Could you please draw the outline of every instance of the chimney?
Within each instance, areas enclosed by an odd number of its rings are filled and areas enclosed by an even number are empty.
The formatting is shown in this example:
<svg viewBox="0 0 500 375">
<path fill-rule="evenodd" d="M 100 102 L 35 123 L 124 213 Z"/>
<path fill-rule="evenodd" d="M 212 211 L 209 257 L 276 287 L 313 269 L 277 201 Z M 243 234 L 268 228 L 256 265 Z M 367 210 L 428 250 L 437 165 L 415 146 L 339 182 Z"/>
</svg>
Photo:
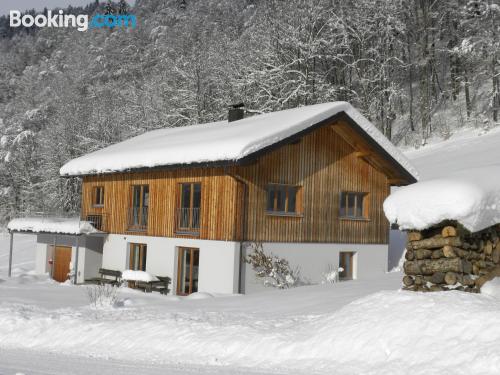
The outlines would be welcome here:
<svg viewBox="0 0 500 375">
<path fill-rule="evenodd" d="M 244 118 L 245 111 L 244 108 L 244 104 L 242 101 L 241 103 L 233 104 L 229 107 L 228 114 L 228 122 L 230 122 L 240 120 Z"/>
</svg>

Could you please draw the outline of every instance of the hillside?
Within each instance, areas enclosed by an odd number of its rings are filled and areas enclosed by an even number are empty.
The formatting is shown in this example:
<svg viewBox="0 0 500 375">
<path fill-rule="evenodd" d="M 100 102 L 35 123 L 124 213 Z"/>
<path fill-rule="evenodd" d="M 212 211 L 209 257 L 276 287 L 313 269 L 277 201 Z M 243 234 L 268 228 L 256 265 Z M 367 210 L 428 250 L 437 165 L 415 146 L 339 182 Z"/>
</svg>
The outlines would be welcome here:
<svg viewBox="0 0 500 375">
<path fill-rule="evenodd" d="M 481 129 L 467 128 L 457 132 L 448 139 L 444 140 L 437 138 L 430 140 L 429 144 L 418 149 L 406 149 L 405 154 L 419 171 L 422 180 L 446 176 L 446 174 L 465 169 L 476 168 L 500 164 L 500 127 L 487 132 Z"/>
</svg>

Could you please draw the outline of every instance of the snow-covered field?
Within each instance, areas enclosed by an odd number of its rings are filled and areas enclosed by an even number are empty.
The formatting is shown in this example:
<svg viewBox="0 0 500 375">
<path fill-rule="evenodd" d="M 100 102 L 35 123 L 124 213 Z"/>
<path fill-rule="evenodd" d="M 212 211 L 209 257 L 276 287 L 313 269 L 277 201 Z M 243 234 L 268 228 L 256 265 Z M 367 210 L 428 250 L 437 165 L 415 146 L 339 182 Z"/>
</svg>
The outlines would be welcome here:
<svg viewBox="0 0 500 375">
<path fill-rule="evenodd" d="M 500 127 L 491 130 L 486 133 L 482 129 L 466 128 L 455 134 L 445 141 L 438 139 L 431 139 L 428 145 L 422 147 L 416 150 L 406 150 L 405 154 L 419 171 L 421 180 L 426 180 L 434 178 L 439 178 L 446 174 L 466 169 L 491 166 L 500 164 Z"/>
<path fill-rule="evenodd" d="M 125 288 L 120 289 L 116 306 L 96 309 L 90 306 L 85 287 L 59 284 L 31 273 L 34 265 L 34 236 L 16 236 L 14 256 L 14 278 L 7 280 L 8 236 L 0 234 L 0 374 L 187 374 L 330 374 L 343 375 L 360 374 L 383 375 L 400 374 L 500 374 L 500 327 L 497 323 L 500 312 L 500 285 L 486 287 L 490 294 L 476 295 L 457 292 L 430 293 L 424 294 L 400 291 L 401 273 L 389 273 L 379 279 L 312 286 L 245 296 L 215 296 L 200 294 L 185 298 L 142 293 Z M 493 131 L 478 138 L 476 130 L 469 130 L 444 143 L 428 146 L 406 153 L 416 164 L 425 179 L 436 177 L 444 170 L 454 172 L 461 169 L 495 164 L 500 158 L 500 131 Z"/>
<path fill-rule="evenodd" d="M 454 292 L 422 294 L 399 291 L 401 273 L 390 273 L 381 279 L 305 287 L 246 296 L 213 296 L 200 294 L 190 298 L 168 297 L 157 294 L 145 294 L 125 288 L 119 291 L 117 307 L 91 309 L 85 287 L 59 284 L 24 272 L 16 265 L 16 277 L 0 282 L 0 374 L 120 373 L 125 374 L 191 374 L 403 374 L 498 374 L 500 370 L 500 353 L 495 348 L 500 341 L 500 328 L 496 322 L 500 312 L 500 300 L 493 297 Z M 17 258 L 25 267 L 29 262 L 29 237 L 20 237 Z M 0 242 L 0 259 L 5 259 L 9 239 L 5 235 Z"/>
</svg>

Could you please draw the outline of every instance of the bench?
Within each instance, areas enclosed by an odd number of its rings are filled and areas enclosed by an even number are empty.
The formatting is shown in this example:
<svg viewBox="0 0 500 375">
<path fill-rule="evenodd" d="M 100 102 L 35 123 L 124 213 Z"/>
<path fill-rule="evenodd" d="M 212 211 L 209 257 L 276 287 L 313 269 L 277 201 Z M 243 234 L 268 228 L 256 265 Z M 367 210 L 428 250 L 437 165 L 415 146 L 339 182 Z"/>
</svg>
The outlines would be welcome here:
<svg viewBox="0 0 500 375">
<path fill-rule="evenodd" d="M 147 293 L 150 293 L 154 291 L 158 292 L 165 295 L 169 293 L 169 285 L 171 281 L 171 278 L 167 276 L 155 276 L 159 281 L 144 282 L 146 281 L 135 281 L 135 288 L 140 289 Z"/>
<path fill-rule="evenodd" d="M 101 285 L 105 285 L 107 284 L 115 286 L 119 286 L 121 283 L 121 278 L 122 274 L 121 271 L 111 270 L 103 268 L 100 268 L 99 271 L 100 277 L 96 277 L 84 280 L 87 283 Z"/>
</svg>

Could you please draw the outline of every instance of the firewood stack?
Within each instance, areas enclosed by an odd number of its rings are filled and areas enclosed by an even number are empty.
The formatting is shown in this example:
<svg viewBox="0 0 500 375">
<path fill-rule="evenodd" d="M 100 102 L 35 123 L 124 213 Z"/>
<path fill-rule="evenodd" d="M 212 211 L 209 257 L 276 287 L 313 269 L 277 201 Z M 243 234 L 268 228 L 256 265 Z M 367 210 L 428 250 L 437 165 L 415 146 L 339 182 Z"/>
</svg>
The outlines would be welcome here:
<svg viewBox="0 0 500 375">
<path fill-rule="evenodd" d="M 415 291 L 428 291 L 461 290 L 471 292 L 479 292 L 481 287 L 495 272 L 496 267 L 500 265 L 500 225 L 491 227 L 479 232 L 471 233 L 455 222 L 446 222 L 432 228 L 421 231 L 408 231 L 408 241 L 404 269 L 405 275 L 403 279 L 404 289 Z"/>
</svg>

